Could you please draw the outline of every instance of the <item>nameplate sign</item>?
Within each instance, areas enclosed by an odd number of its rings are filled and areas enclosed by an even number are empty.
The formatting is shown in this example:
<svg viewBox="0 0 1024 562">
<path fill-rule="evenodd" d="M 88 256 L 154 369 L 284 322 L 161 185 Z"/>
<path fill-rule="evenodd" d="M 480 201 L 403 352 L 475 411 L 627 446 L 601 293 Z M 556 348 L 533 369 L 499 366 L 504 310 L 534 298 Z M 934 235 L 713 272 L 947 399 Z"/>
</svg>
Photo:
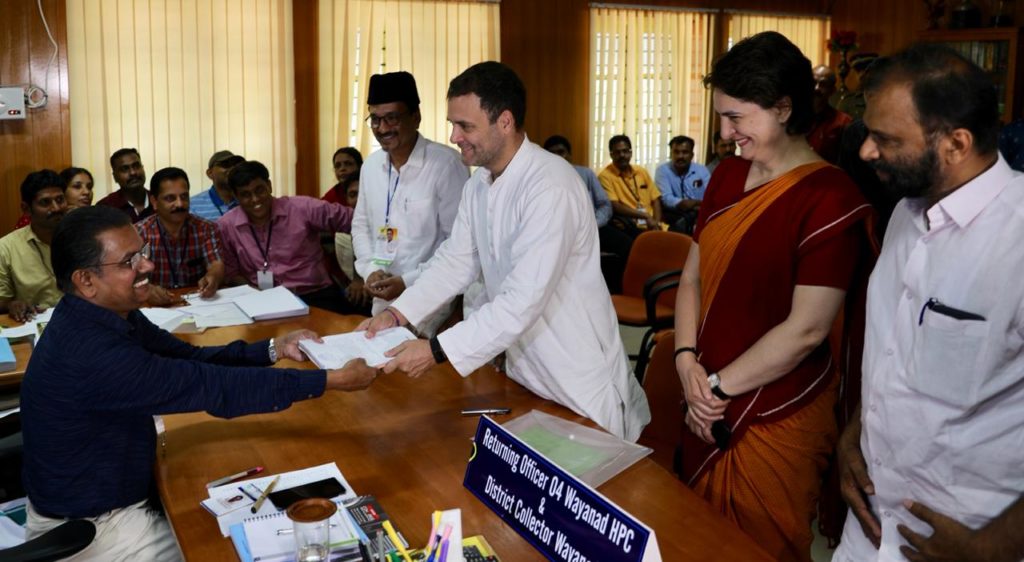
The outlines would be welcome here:
<svg viewBox="0 0 1024 562">
<path fill-rule="evenodd" d="M 486 416 L 482 416 L 476 432 L 473 454 L 468 464 L 464 482 L 465 487 L 550 560 L 574 562 L 660 562 L 661 558 L 653 530 L 631 516 L 591 487 L 557 466 L 531 447 Z"/>
</svg>

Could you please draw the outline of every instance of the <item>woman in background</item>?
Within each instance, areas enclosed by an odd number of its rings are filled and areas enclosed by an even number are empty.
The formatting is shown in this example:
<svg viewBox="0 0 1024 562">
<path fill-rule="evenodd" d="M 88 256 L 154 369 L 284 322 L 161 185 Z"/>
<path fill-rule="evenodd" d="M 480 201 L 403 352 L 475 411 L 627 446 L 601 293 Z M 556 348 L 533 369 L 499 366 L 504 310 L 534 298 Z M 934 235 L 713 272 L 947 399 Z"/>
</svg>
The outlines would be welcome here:
<svg viewBox="0 0 1024 562">
<path fill-rule="evenodd" d="M 343 204 L 346 196 L 343 184 L 350 178 L 354 178 L 358 181 L 363 159 L 360 152 L 355 147 L 345 147 L 337 149 L 332 158 L 335 176 L 338 183 L 331 188 L 323 195 L 322 199 L 329 202 Z"/>
<path fill-rule="evenodd" d="M 93 178 L 90 172 L 83 168 L 73 167 L 69 167 L 60 172 L 60 176 L 66 185 L 64 193 L 67 204 L 68 210 L 80 207 L 91 206 L 93 199 L 93 189 L 94 183 Z"/>
<path fill-rule="evenodd" d="M 873 211 L 844 172 L 822 161 L 804 139 L 811 124 L 813 81 L 810 62 L 786 37 L 770 31 L 740 41 L 716 62 L 704 83 L 713 88 L 714 109 L 720 115 L 722 139 L 736 141 L 742 156 L 724 159 L 715 171 L 703 202 L 677 295 L 675 322 L 676 365 L 687 404 L 681 475 L 685 482 L 780 561 L 810 561 L 811 533 L 823 477 L 838 436 L 835 414 L 840 378 L 827 338 L 848 294 L 860 294 L 860 280 L 870 268 L 870 244 L 866 226 Z"/>
</svg>

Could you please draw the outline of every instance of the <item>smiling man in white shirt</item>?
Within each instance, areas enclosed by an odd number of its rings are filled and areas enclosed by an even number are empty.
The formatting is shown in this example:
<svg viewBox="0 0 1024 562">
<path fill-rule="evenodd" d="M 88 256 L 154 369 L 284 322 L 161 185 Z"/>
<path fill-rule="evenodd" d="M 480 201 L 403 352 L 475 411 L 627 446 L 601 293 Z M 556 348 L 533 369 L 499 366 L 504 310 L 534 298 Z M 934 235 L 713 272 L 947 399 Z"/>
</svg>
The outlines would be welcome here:
<svg viewBox="0 0 1024 562">
<path fill-rule="evenodd" d="M 1024 435 L 1020 421 L 1024 400 L 1024 286 L 1019 279 L 1024 266 L 1024 177 L 1011 170 L 997 151 L 999 120 L 996 91 L 986 73 L 949 49 L 935 45 L 919 45 L 874 64 L 863 82 L 867 105 L 864 121 L 869 133 L 860 153 L 887 185 L 906 197 L 895 207 L 869 288 L 861 407 L 839 442 L 842 493 L 851 509 L 834 561 L 904 560 L 1021 560 L 1024 556 Z"/>
<path fill-rule="evenodd" d="M 372 75 L 368 88 L 369 124 L 382 149 L 367 157 L 360 174 L 360 193 L 352 224 L 352 235 L 358 273 L 366 280 L 365 285 L 374 296 L 373 313 L 379 313 L 417 279 L 424 264 L 450 234 L 463 187 L 469 175 L 457 152 L 451 148 L 428 140 L 417 132 L 421 119 L 419 107 L 420 102 L 414 77 L 408 71 Z M 425 319 L 416 326 L 423 333 L 431 335 L 447 314 L 446 310 Z"/>
<path fill-rule="evenodd" d="M 508 376 L 538 395 L 557 402 L 590 419 L 617 436 L 634 441 L 651 418 L 645 395 L 628 367 L 611 300 L 601 274 L 594 208 L 577 172 L 565 160 L 528 141 L 522 128 L 526 110 L 525 87 L 510 67 L 492 61 L 471 66 L 451 82 L 448 92 L 448 119 L 453 125 L 451 140 L 460 147 L 464 164 L 479 167 L 465 187 L 451 237 L 442 245 L 416 283 L 383 312 L 363 324 L 371 338 L 377 330 L 408 323 L 416 324 L 463 290 L 483 273 L 485 292 L 481 306 L 461 322 L 429 340 L 405 342 L 388 353 L 393 359 L 384 367 L 387 372 L 399 370 L 416 377 L 437 363 L 448 361 L 464 377 L 504 351 Z"/>
</svg>

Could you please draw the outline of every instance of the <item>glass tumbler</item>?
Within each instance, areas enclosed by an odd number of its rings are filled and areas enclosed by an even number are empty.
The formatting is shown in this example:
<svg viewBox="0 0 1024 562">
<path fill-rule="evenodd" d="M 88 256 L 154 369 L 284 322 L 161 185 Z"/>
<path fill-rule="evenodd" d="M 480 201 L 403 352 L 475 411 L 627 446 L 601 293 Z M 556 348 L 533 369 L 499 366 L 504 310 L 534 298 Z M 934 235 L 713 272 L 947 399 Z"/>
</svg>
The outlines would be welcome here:
<svg viewBox="0 0 1024 562">
<path fill-rule="evenodd" d="M 319 498 L 312 498 L 298 501 L 289 506 L 286 512 L 288 517 L 293 523 L 294 536 L 296 541 L 296 562 L 325 562 L 329 560 L 330 546 L 330 520 L 337 510 L 337 505 L 330 500 Z"/>
</svg>

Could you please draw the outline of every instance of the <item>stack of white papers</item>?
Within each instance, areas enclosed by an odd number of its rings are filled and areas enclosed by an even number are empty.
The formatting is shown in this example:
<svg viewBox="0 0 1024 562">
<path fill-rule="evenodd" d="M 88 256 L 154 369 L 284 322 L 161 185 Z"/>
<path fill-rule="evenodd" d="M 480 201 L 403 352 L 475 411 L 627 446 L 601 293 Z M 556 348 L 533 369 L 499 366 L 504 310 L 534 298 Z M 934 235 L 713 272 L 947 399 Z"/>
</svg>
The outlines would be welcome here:
<svg viewBox="0 0 1024 562">
<path fill-rule="evenodd" d="M 234 303 L 248 316 L 257 321 L 291 317 L 309 314 L 309 307 L 291 291 L 281 286 L 234 298 Z"/>
<path fill-rule="evenodd" d="M 391 360 L 383 354 L 403 342 L 416 339 L 410 331 L 402 326 L 378 332 L 374 338 L 368 339 L 365 332 L 354 332 L 323 337 L 323 343 L 318 343 L 312 340 L 301 340 L 298 345 L 314 363 L 322 369 L 337 369 L 342 367 L 352 359 L 363 358 L 369 366 L 378 367 Z"/>
<path fill-rule="evenodd" d="M 184 299 L 191 305 L 220 304 L 232 302 L 238 298 L 248 295 L 257 294 L 261 291 L 248 285 L 240 285 L 240 286 L 224 288 L 217 291 L 214 296 L 205 299 L 200 297 L 198 293 L 194 293 L 185 295 Z"/>
<path fill-rule="evenodd" d="M 249 324 L 253 324 L 253 319 L 246 315 L 232 300 L 216 304 L 198 304 L 182 307 L 177 310 L 193 318 L 197 328 L 201 329 Z"/>
<path fill-rule="evenodd" d="M 158 327 L 167 331 L 173 331 L 183 322 L 188 319 L 188 315 L 180 309 L 162 308 L 142 308 L 138 310 L 151 322 Z"/>
</svg>

